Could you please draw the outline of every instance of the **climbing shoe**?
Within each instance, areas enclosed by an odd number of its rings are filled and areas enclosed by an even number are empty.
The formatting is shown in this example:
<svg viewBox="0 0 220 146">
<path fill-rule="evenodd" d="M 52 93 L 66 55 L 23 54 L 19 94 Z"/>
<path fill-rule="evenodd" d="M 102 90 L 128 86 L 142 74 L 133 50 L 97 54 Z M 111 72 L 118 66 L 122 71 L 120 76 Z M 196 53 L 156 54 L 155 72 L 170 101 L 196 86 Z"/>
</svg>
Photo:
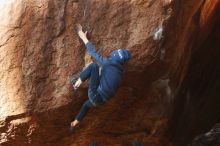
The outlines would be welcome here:
<svg viewBox="0 0 220 146">
<path fill-rule="evenodd" d="M 69 128 L 69 132 L 72 134 L 75 133 L 79 128 L 80 130 L 80 126 L 78 125 L 74 126 L 70 126 Z"/>
</svg>

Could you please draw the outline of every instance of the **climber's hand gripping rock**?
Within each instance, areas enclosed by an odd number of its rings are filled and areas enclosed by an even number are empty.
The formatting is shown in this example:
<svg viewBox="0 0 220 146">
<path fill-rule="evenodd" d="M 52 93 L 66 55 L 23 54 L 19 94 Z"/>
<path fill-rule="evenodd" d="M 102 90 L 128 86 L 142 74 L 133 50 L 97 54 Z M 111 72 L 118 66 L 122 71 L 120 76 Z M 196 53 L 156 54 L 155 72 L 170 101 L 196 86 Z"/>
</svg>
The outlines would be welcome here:
<svg viewBox="0 0 220 146">
<path fill-rule="evenodd" d="M 82 28 L 83 27 L 79 24 L 76 25 L 76 30 L 78 35 L 82 40 L 85 44 L 89 42 L 88 41 L 86 34 L 87 36 L 87 31 L 83 32 Z"/>
</svg>

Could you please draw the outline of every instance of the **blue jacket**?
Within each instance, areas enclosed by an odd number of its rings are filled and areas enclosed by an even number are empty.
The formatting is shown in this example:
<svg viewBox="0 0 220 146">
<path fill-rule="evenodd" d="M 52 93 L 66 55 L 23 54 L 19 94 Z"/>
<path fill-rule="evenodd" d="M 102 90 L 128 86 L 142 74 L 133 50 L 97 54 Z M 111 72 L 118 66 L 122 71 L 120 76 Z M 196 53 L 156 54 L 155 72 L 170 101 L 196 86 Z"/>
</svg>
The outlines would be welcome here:
<svg viewBox="0 0 220 146">
<path fill-rule="evenodd" d="M 100 82 L 99 86 L 97 90 L 99 93 L 104 99 L 104 100 L 108 100 L 115 95 L 119 87 L 120 82 L 121 82 L 123 71 L 123 67 L 122 63 L 112 59 L 111 57 L 107 58 L 103 57 L 102 55 L 97 52 L 95 46 L 90 42 L 89 41 L 86 45 L 86 47 L 90 55 L 92 56 L 98 61 L 102 68 L 101 71 Z"/>
</svg>

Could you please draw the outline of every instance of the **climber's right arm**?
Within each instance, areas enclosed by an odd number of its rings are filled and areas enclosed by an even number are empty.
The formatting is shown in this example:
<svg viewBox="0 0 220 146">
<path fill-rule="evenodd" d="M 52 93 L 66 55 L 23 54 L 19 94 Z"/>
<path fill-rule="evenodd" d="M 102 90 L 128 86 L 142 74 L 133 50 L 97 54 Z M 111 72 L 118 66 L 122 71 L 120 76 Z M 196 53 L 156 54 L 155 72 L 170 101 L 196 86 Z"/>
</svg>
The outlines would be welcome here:
<svg viewBox="0 0 220 146">
<path fill-rule="evenodd" d="M 76 26 L 78 27 L 77 29 L 79 37 L 81 38 L 85 45 L 90 55 L 92 56 L 101 64 L 105 63 L 105 62 L 107 59 L 97 52 L 95 46 L 90 42 L 89 41 L 87 38 L 86 33 L 87 35 L 87 32 L 83 32 L 82 30 L 82 26 L 80 25 Z"/>
<path fill-rule="evenodd" d="M 82 31 L 82 28 L 78 30 L 78 34 L 80 38 L 81 38 L 85 45 L 86 44 L 89 42 L 86 35 L 87 35 L 87 31 L 85 32 Z"/>
<path fill-rule="evenodd" d="M 107 60 L 108 59 L 104 57 L 99 53 L 97 52 L 95 46 L 90 42 L 88 42 L 85 44 L 88 51 L 90 55 L 94 57 L 100 64 L 104 64 Z"/>
</svg>

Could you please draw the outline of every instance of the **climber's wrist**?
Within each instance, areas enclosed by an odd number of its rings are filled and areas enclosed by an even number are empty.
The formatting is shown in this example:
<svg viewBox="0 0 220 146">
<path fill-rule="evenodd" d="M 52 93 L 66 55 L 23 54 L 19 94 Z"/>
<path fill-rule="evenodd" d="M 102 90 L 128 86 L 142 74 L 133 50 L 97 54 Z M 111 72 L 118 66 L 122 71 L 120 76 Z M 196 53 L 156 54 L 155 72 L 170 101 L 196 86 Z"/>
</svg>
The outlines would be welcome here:
<svg viewBox="0 0 220 146">
<path fill-rule="evenodd" d="M 89 41 L 86 36 L 81 38 L 85 45 L 86 44 L 89 42 Z"/>
</svg>

